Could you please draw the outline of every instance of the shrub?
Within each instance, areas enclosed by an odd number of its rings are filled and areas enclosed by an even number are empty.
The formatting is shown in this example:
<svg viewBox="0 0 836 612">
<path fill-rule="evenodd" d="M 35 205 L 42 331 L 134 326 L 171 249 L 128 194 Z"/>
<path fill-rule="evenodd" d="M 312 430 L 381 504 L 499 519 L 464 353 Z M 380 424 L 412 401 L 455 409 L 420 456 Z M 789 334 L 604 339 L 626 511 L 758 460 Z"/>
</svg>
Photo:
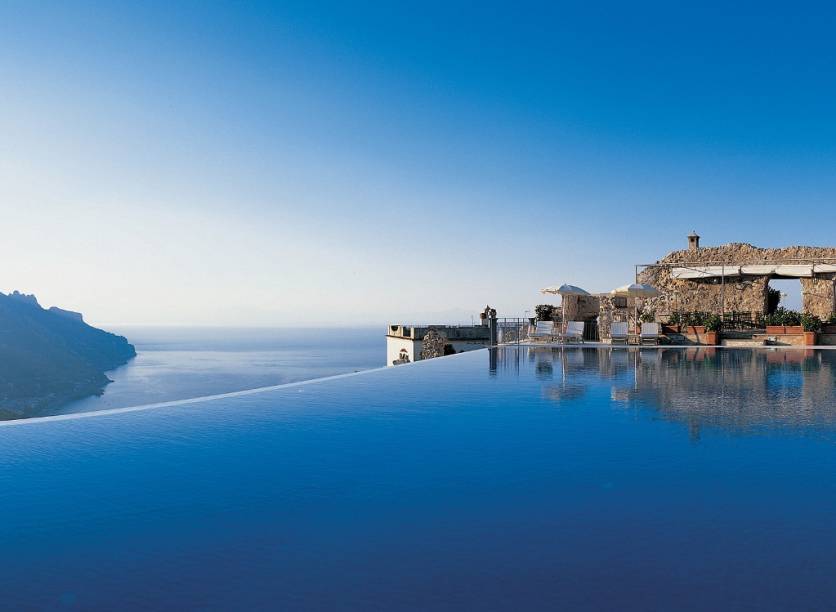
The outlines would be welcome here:
<svg viewBox="0 0 836 612">
<path fill-rule="evenodd" d="M 692 312 L 690 313 L 684 313 L 683 318 L 683 324 L 690 326 L 700 326 L 704 325 L 704 321 L 706 316 L 705 313 L 699 312 Z"/>
<path fill-rule="evenodd" d="M 551 304 L 542 304 L 535 306 L 535 314 L 538 320 L 543 321 L 553 320 L 552 319 L 555 313 L 556 307 Z"/>
<path fill-rule="evenodd" d="M 655 322 L 655 311 L 645 311 L 640 314 L 640 318 L 641 322 L 646 323 Z"/>
<path fill-rule="evenodd" d="M 775 312 L 767 315 L 764 320 L 767 325 L 797 326 L 801 324 L 801 314 L 795 311 L 779 307 Z"/>
<path fill-rule="evenodd" d="M 767 287 L 767 313 L 771 314 L 775 312 L 778 308 L 780 303 L 781 295 L 780 291 L 771 287 Z"/>
<path fill-rule="evenodd" d="M 716 314 L 707 314 L 703 320 L 703 324 L 707 331 L 715 332 L 720 330 L 722 326 L 722 320 L 720 316 Z"/>
<path fill-rule="evenodd" d="M 832 325 L 836 325 L 836 311 L 835 311 L 830 314 L 828 321 L 828 324 Z"/>
<path fill-rule="evenodd" d="M 820 318 L 815 315 L 804 312 L 800 317 L 800 322 L 804 330 L 810 332 L 816 332 L 820 331 L 822 326 L 822 322 Z"/>
<path fill-rule="evenodd" d="M 801 325 L 801 314 L 796 311 L 790 310 L 784 310 L 784 325 L 789 326 Z"/>
<path fill-rule="evenodd" d="M 674 312 L 669 315 L 668 320 L 668 325 L 679 325 L 682 321 L 682 315 L 678 312 Z"/>
</svg>

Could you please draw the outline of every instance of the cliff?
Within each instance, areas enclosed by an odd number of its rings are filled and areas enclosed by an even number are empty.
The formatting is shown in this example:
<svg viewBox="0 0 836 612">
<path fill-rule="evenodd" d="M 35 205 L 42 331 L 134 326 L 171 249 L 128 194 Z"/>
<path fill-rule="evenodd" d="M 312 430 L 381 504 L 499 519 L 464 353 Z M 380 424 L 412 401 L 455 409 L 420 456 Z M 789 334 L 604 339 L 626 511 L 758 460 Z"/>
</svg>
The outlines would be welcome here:
<svg viewBox="0 0 836 612">
<path fill-rule="evenodd" d="M 136 355 L 134 347 L 123 337 L 103 331 L 84 323 L 81 314 L 54 308 L 46 311 L 39 305 L 35 297 L 15 292 L 9 295 L 0 294 L 0 419 L 18 418 L 37 414 L 41 411 L 78 398 L 101 393 L 109 381 L 105 372 L 125 363 Z"/>
</svg>

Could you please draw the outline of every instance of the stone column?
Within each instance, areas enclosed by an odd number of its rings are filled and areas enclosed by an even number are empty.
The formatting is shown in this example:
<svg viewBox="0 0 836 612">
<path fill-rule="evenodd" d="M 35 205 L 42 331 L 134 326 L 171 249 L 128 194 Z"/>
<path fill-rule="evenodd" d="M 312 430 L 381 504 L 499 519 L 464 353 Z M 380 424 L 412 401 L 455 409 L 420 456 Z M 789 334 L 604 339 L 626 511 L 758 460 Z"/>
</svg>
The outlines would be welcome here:
<svg viewBox="0 0 836 612">
<path fill-rule="evenodd" d="M 802 310 L 815 315 L 823 319 L 827 319 L 832 312 L 836 311 L 836 274 L 814 276 L 813 278 L 801 278 L 802 296 Z"/>
</svg>

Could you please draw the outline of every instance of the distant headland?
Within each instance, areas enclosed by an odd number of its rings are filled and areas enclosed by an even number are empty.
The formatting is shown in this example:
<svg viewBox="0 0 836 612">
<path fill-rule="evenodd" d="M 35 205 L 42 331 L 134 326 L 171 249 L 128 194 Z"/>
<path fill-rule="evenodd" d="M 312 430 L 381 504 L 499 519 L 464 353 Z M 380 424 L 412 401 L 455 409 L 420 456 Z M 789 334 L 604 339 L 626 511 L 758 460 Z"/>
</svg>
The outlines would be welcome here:
<svg viewBox="0 0 836 612">
<path fill-rule="evenodd" d="M 34 296 L 15 292 L 7 295 L 0 292 L 0 404 L 0 420 L 33 416 L 72 400 L 101 393 L 109 381 L 105 372 L 124 364 L 137 355 L 134 347 L 123 337 L 93 327 L 84 322 L 82 314 L 55 307 L 43 309 Z"/>
</svg>

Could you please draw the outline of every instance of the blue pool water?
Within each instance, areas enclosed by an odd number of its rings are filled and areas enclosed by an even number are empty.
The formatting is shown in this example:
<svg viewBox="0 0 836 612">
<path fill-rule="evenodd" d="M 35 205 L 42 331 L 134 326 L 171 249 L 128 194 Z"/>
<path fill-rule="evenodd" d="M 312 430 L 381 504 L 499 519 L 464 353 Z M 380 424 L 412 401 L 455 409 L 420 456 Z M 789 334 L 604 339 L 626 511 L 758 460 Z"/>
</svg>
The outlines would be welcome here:
<svg viewBox="0 0 836 612">
<path fill-rule="evenodd" d="M 211 401 L 85 418 L 24 422 L 0 427 L 0 588 L 4 610 L 111 610 L 144 609 L 258 610 L 829 609 L 836 599 L 836 351 L 663 350 L 510 348 L 478 351 L 416 364 Z"/>
</svg>

